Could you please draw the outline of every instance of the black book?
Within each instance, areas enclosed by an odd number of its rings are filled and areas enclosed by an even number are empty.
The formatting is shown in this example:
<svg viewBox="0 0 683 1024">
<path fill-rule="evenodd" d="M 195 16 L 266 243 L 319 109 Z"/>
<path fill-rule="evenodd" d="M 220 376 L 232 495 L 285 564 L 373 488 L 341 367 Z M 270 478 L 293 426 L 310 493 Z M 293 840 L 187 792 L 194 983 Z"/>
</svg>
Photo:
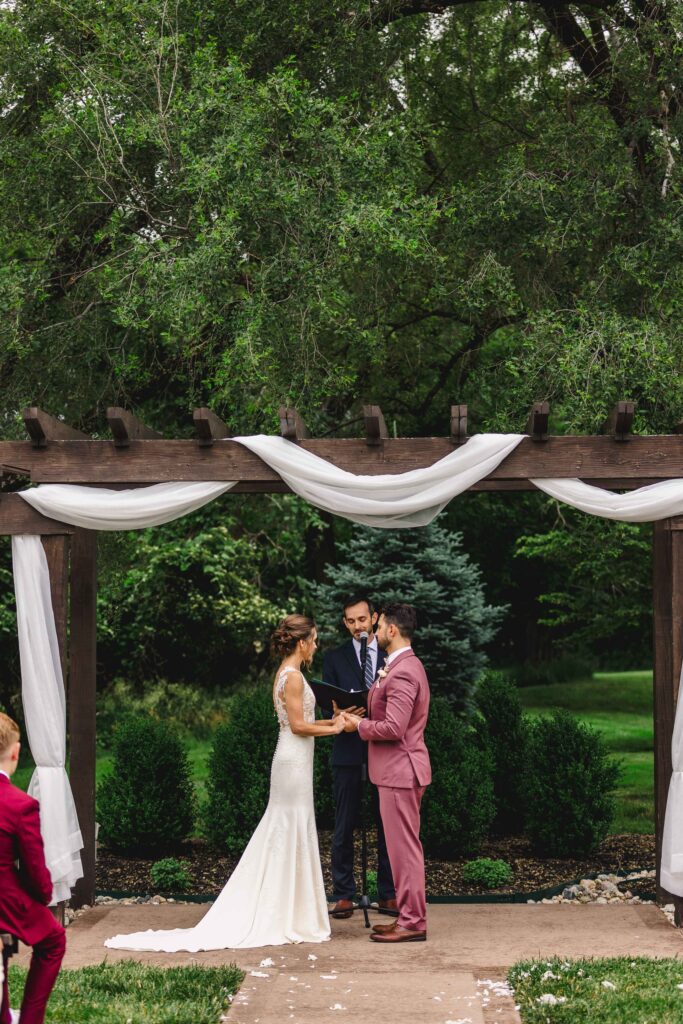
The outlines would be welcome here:
<svg viewBox="0 0 683 1024">
<path fill-rule="evenodd" d="M 308 681 L 316 697 L 317 704 L 324 710 L 333 711 L 332 701 L 336 702 L 338 708 L 343 710 L 352 707 L 367 707 L 367 690 L 362 689 L 351 691 L 345 690 L 320 680 L 312 679 Z"/>
</svg>

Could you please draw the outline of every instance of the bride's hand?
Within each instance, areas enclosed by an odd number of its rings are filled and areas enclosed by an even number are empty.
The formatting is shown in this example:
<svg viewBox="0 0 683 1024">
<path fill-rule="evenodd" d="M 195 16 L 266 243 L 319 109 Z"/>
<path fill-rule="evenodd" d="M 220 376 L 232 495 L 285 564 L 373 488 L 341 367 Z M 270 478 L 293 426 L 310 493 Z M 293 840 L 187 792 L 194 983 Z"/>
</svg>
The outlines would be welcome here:
<svg viewBox="0 0 683 1024">
<path fill-rule="evenodd" d="M 339 711 L 333 718 L 332 721 L 332 732 L 338 734 L 344 731 L 346 724 L 346 720 L 344 712 Z"/>
</svg>

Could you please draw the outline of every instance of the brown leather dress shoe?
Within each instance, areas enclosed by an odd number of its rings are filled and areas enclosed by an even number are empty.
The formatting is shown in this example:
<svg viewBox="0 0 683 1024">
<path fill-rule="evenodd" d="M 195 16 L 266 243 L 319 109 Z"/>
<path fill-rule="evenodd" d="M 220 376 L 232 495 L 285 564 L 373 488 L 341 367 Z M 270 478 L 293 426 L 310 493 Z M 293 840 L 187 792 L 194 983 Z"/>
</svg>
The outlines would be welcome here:
<svg viewBox="0 0 683 1024">
<path fill-rule="evenodd" d="M 378 900 L 378 908 L 386 910 L 398 910 L 396 898 L 392 899 L 386 900 Z"/>
<path fill-rule="evenodd" d="M 417 931 L 406 929 L 396 924 L 396 927 L 388 931 L 382 933 L 374 932 L 370 935 L 371 940 L 378 942 L 393 943 L 415 941 L 426 941 L 427 935 L 427 931 Z"/>
<path fill-rule="evenodd" d="M 396 918 L 392 923 L 388 924 L 376 924 L 372 926 L 372 931 L 379 934 L 385 934 L 388 932 L 392 931 L 396 928 L 398 924 L 398 920 Z"/>
<path fill-rule="evenodd" d="M 354 903 L 350 900 L 340 899 L 337 902 L 330 912 L 330 916 L 336 919 L 346 919 L 352 916 L 354 909 Z"/>
</svg>

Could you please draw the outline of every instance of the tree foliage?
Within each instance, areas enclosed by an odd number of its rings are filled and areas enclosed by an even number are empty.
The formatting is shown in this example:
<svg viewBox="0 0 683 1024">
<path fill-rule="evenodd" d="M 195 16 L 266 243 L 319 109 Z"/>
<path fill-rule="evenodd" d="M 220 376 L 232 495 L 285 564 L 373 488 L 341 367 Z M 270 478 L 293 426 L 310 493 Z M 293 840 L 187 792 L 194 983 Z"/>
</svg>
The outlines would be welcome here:
<svg viewBox="0 0 683 1024">
<path fill-rule="evenodd" d="M 428 433 L 444 423 L 451 396 L 467 400 L 482 425 L 520 426 L 532 399 L 553 398 L 559 423 L 579 429 L 597 424 L 617 397 L 639 401 L 639 430 L 670 426 L 683 412 L 680 382 L 670 372 L 681 357 L 680 104 L 680 10 L 674 4 L 521 2 L 442 0 L 368 0 L 239 4 L 159 0 L 48 0 L 40 5 L 18 0 L 0 11 L 2 141 L 0 145 L 1 367 L 10 409 L 36 399 L 80 424 L 100 428 L 105 405 L 114 400 L 142 410 L 159 426 L 185 430 L 190 404 L 207 399 L 240 431 L 271 425 L 278 401 L 289 397 L 319 426 L 337 424 L 366 396 L 380 401 L 405 432 Z"/>
<path fill-rule="evenodd" d="M 327 581 L 313 586 L 314 605 L 322 643 L 327 646 L 346 637 L 341 619 L 344 600 L 358 593 L 366 593 L 378 607 L 393 601 L 406 601 L 416 607 L 418 623 L 414 646 L 428 672 L 433 689 L 461 706 L 466 703 L 488 660 L 486 650 L 505 613 L 505 608 L 488 605 L 478 569 L 462 549 L 461 536 L 447 531 L 435 523 L 425 528 L 396 531 L 357 527 L 351 540 L 339 545 L 337 566 L 327 566 Z"/>
</svg>

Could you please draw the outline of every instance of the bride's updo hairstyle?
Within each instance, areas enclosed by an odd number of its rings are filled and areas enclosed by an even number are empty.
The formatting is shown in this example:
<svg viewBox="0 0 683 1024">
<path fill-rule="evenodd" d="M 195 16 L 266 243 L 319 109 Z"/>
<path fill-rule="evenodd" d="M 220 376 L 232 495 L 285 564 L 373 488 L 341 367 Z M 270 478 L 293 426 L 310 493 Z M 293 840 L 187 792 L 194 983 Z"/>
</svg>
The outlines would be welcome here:
<svg viewBox="0 0 683 1024">
<path fill-rule="evenodd" d="M 274 658 L 283 658 L 293 653 L 299 641 L 308 639 L 315 628 L 315 623 L 311 618 L 297 614 L 291 614 L 282 619 L 272 634 L 270 644 L 271 653 Z"/>
</svg>

